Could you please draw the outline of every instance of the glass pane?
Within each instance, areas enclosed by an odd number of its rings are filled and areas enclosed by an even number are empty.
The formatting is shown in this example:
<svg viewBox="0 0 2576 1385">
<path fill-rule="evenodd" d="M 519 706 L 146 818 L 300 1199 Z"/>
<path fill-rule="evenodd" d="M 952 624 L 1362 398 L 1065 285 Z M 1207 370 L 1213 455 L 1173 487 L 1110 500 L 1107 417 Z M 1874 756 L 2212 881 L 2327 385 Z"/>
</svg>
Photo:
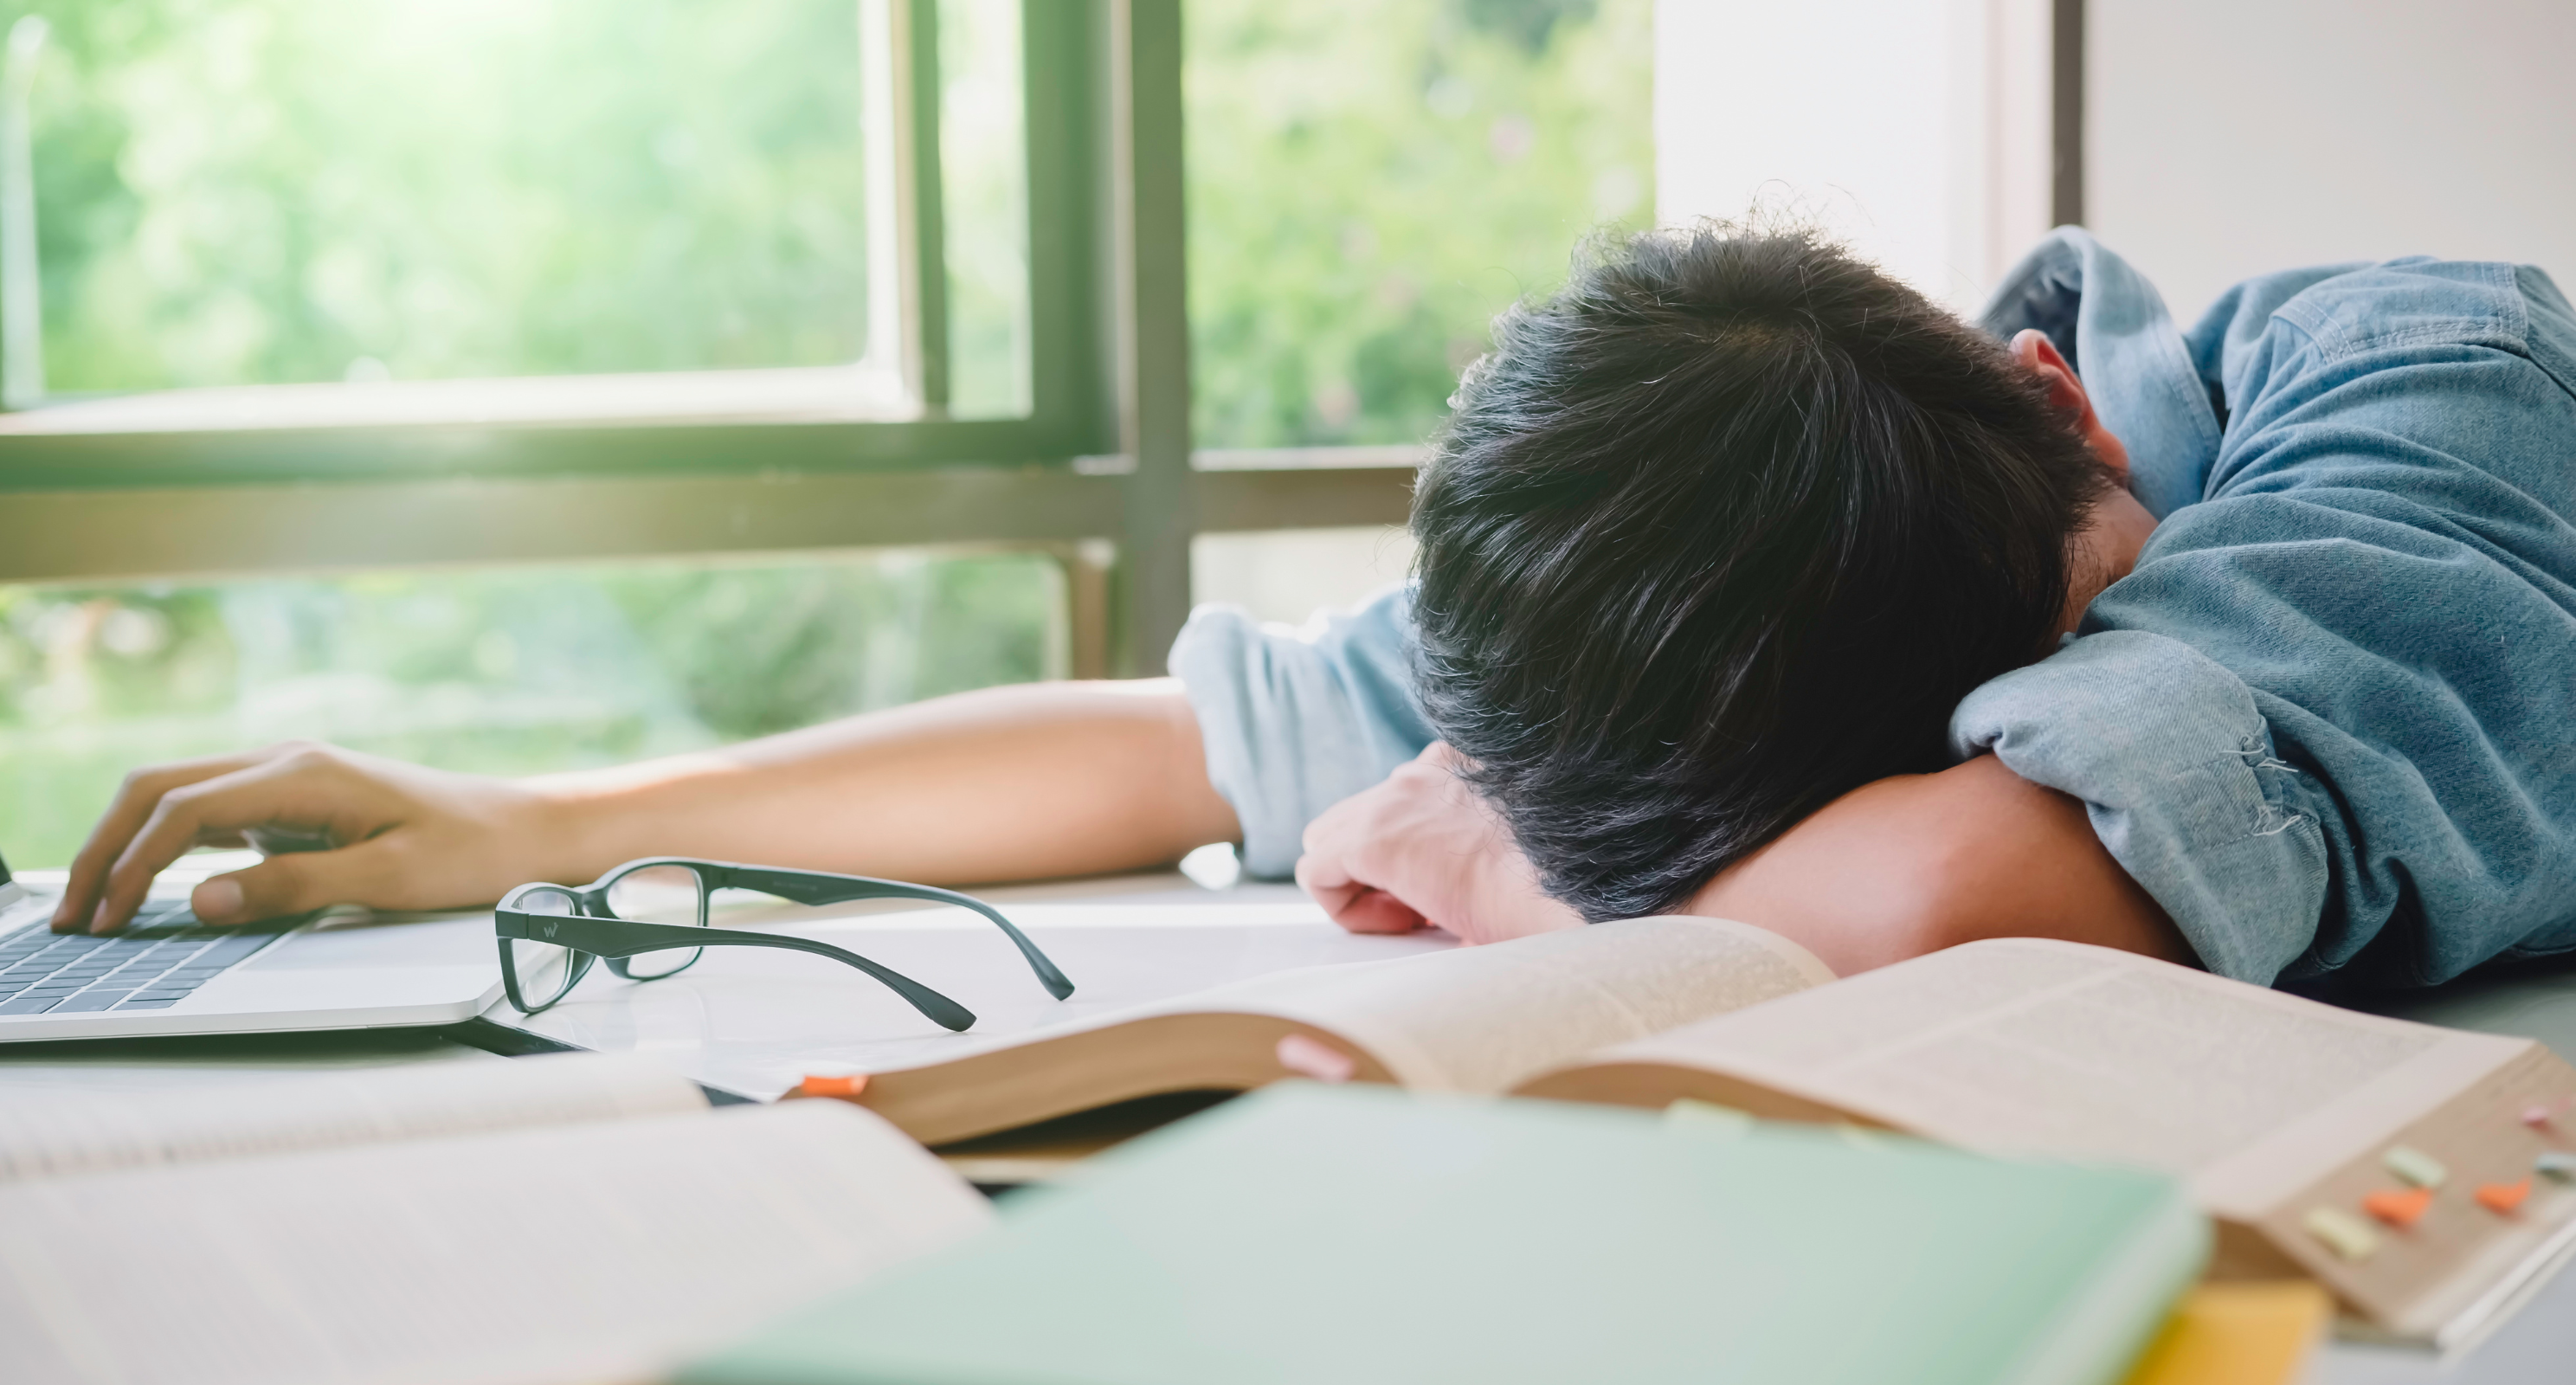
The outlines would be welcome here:
<svg viewBox="0 0 2576 1385">
<path fill-rule="evenodd" d="M 1518 297 L 1560 281 L 1576 240 L 1601 223 L 1641 224 L 1651 216 L 1651 0 L 1185 0 L 1189 279 L 1196 442 L 1203 449 L 1420 442 L 1439 422 L 1459 368 L 1484 350 L 1489 317 Z"/>
<path fill-rule="evenodd" d="M 901 550 L 786 562 L 673 563 L 389 574 L 183 586 L 0 588 L 0 846 L 20 866 L 65 865 L 127 768 L 304 736 L 447 768 L 496 773 L 537 772 L 693 749 L 971 687 L 1063 676 L 1069 643 L 1062 567 L 1043 555 L 959 555 Z"/>
<path fill-rule="evenodd" d="M 0 6 L 0 19 L 40 12 L 53 34 L 34 71 L 32 131 L 48 382 L 57 395 L 195 385 L 463 377 L 840 364 L 865 352 L 867 264 L 860 129 L 858 4 L 842 0 L 47 0 Z"/>
<path fill-rule="evenodd" d="M 950 413 L 961 418 L 1021 416 L 1031 408 L 1030 368 L 1027 163 L 1020 0 L 939 0 L 938 14 L 942 83 L 940 132 L 951 377 Z"/>
</svg>

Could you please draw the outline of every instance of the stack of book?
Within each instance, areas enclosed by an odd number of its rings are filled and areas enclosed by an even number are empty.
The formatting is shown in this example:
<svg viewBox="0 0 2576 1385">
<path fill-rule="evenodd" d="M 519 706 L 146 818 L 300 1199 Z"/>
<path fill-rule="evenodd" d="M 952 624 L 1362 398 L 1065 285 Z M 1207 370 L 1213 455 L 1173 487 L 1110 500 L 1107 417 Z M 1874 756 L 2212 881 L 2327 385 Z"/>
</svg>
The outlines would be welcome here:
<svg viewBox="0 0 2576 1385">
<path fill-rule="evenodd" d="M 1612 1379 L 2084 1381 L 2287 1378 L 2330 1298 L 2354 1327 L 2451 1344 L 2493 1321 L 2576 1241 L 2576 1073 L 2535 1044 L 2368 1017 L 2119 953 L 2050 942 L 1979 943 L 1841 981 L 1779 937 L 1719 920 L 1649 918 L 1479 948 L 1274 975 L 1136 1012 L 965 1048 L 945 1061 L 816 1082 L 839 1098 L 710 1110 L 696 1086 L 640 1058 L 581 1055 L 270 1081 L 248 1102 L 227 1091 L 15 1098 L 0 1123 L 0 1331 L 13 1381 L 485 1381 L 682 1378 L 694 1382 Z M 989 1203 L 928 1149 L 1139 1098 L 1264 1088 L 1109 1152 L 1060 1185 Z"/>
</svg>

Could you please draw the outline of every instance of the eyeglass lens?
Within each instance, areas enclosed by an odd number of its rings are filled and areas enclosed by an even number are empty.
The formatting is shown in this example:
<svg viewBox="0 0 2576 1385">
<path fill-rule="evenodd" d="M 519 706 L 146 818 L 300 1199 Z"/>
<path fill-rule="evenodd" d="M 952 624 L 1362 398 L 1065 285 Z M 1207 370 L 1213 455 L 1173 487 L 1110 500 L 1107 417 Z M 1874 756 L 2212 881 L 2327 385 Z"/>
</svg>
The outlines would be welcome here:
<svg viewBox="0 0 2576 1385">
<path fill-rule="evenodd" d="M 521 998 L 529 1008 L 540 1008 L 560 998 L 571 983 L 573 950 L 557 944 L 533 939 L 511 939 L 511 959 Z M 528 891 L 516 901 L 520 912 L 539 915 L 575 915 L 579 912 L 576 900 L 567 892 L 553 889 Z"/>
<path fill-rule="evenodd" d="M 664 865 L 640 868 L 615 878 L 606 887 L 605 900 L 608 911 L 618 918 L 641 923 L 704 927 L 709 923 L 706 891 L 698 871 L 684 866 Z M 624 974 L 633 980 L 649 980 L 671 975 L 695 962 L 704 949 L 688 948 L 638 954 L 625 960 Z"/>
</svg>

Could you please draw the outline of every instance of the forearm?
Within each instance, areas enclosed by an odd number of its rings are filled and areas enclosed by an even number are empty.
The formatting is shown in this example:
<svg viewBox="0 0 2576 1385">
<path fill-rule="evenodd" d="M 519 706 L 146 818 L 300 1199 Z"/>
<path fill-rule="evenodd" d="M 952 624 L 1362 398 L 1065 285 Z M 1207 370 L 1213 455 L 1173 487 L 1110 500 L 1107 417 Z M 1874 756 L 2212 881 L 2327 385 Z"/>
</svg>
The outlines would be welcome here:
<svg viewBox="0 0 2576 1385">
<path fill-rule="evenodd" d="M 1197 846 L 1238 836 L 1234 812 L 1208 783 L 1197 723 L 1176 679 L 1111 683 L 1055 683 L 988 689 L 882 711 L 713 751 L 527 781 L 547 802 L 555 836 L 553 878 L 587 879 L 619 861 L 652 854 L 683 854 L 955 884 L 1096 873 L 1164 864 Z"/>
<path fill-rule="evenodd" d="M 1871 783 L 1837 799 L 1752 856 L 1716 876 L 1683 911 L 1731 918 L 1773 930 L 1807 947 L 1842 975 L 1985 937 L 2043 937 L 2097 944 L 2188 963 L 2193 955 L 2163 911 L 2102 846 L 2078 800 L 2021 779 L 1989 755 L 1936 774 L 1903 776 Z"/>
</svg>

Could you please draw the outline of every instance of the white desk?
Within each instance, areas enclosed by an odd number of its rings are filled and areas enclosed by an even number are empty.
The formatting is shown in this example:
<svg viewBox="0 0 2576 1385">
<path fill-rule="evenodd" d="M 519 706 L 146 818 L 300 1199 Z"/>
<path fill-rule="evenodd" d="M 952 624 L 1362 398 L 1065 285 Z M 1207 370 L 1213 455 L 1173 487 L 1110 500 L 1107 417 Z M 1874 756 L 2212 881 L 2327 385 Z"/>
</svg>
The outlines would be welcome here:
<svg viewBox="0 0 2576 1385">
<path fill-rule="evenodd" d="M 586 982 L 581 1004 L 544 1029 L 602 1042 L 615 1034 L 688 1070 L 719 1076 L 766 1094 L 782 1088 L 802 1069 L 859 1068 L 878 1051 L 875 1041 L 855 1040 L 845 1053 L 820 1056 L 772 1051 L 758 1038 L 759 1012 L 740 1005 L 741 979 L 788 967 L 809 1004 L 877 1007 L 885 993 L 819 960 L 779 953 L 640 988 Z M 0 1096 L 12 1088 L 109 1083 L 132 1086 L 221 1083 L 255 1084 L 313 1068 L 504 1060 L 425 1031 L 378 1031 L 156 1040 L 87 1041 L 0 1046 Z M 2576 1272 L 2561 1273 L 2491 1338 L 2450 1364 L 2423 1353 L 2340 1343 L 2329 1345 L 2312 1376 L 2315 1385 L 2553 1385 L 2576 1378 Z M 2576 1062 L 2576 967 L 2563 972 L 2483 980 L 2389 1004 L 2386 1012 L 2448 1025 L 2538 1038 Z M 1014 912 L 1102 909 L 1155 914 L 1215 900 L 1175 874 L 984 892 Z M 1088 979 L 1078 946 L 1058 958 L 1099 1004 L 1136 1002 L 1150 989 L 1188 986 L 1194 977 L 1225 970 L 1225 959 L 1206 957 L 1154 975 L 1112 975 L 1094 966 Z M 1357 948 L 1299 960 L 1346 960 L 1442 945 L 1419 939 L 1352 940 Z M 1289 886 L 1251 886 L 1223 897 L 1252 905 L 1293 907 L 1298 897 Z M 1019 1002 L 1006 995 L 959 997 L 999 1024 Z M 729 1049 L 727 1035 L 748 1042 Z"/>
</svg>

